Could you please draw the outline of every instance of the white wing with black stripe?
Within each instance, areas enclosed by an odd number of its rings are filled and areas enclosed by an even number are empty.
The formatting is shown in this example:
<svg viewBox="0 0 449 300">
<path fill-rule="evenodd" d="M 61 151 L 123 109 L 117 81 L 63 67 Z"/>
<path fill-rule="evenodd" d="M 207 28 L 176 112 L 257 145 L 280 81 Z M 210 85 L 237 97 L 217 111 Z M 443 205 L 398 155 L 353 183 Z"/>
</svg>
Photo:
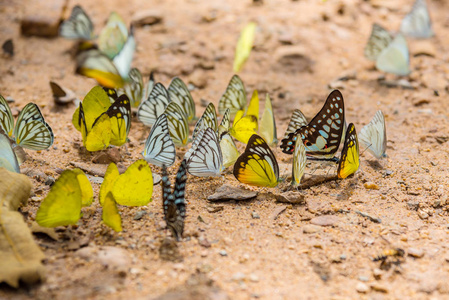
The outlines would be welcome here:
<svg viewBox="0 0 449 300">
<path fill-rule="evenodd" d="M 167 118 L 165 114 L 162 114 L 157 120 L 155 124 L 154 124 L 146 141 L 144 150 L 142 153 L 144 159 L 150 163 L 160 167 L 164 166 L 162 165 L 171 166 L 175 162 L 176 154 L 175 147 L 172 139 L 169 132 Z"/>
<path fill-rule="evenodd" d="M 138 118 L 143 124 L 147 126 L 151 126 L 155 123 L 157 119 L 165 110 L 171 101 L 169 97 L 168 92 L 164 86 L 160 83 L 157 83 L 151 91 L 148 98 L 139 106 L 137 114 Z"/>
</svg>

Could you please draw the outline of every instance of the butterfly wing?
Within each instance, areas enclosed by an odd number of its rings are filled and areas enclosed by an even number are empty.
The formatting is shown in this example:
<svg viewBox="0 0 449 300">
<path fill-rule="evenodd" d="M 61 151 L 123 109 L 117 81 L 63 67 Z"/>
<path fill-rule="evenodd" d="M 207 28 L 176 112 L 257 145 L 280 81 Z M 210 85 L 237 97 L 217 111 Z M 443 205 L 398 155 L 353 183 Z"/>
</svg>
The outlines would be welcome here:
<svg viewBox="0 0 449 300">
<path fill-rule="evenodd" d="M 211 128 L 215 131 L 217 131 L 218 127 L 217 115 L 216 114 L 215 107 L 213 103 L 209 103 L 205 110 L 203 114 L 200 118 L 195 126 L 192 136 L 192 140 L 194 140 L 196 135 L 200 129 Z"/>
<path fill-rule="evenodd" d="M 128 31 L 125 23 L 121 16 L 115 12 L 112 12 L 109 16 L 108 20 L 105 26 L 102 30 L 98 38 L 98 46 L 99 50 L 105 54 L 111 59 L 115 57 L 122 49 L 128 37 Z"/>
<path fill-rule="evenodd" d="M 177 173 L 173 193 L 172 192 L 170 181 L 164 164 L 162 168 L 162 178 L 163 200 L 164 217 L 168 227 L 174 237 L 179 241 L 182 237 L 184 226 L 184 222 L 186 215 L 185 188 L 187 179 L 186 166 L 186 161 L 183 159 Z"/>
<path fill-rule="evenodd" d="M 289 134 L 295 132 L 295 131 L 303 126 L 306 126 L 308 122 L 307 121 L 304 115 L 299 109 L 295 109 L 293 112 L 292 116 L 289 123 L 283 139 L 287 139 Z"/>
<path fill-rule="evenodd" d="M 78 39 L 89 40 L 93 39 L 93 23 L 89 17 L 81 7 L 81 6 L 77 5 L 72 9 L 71 16 L 65 21 L 60 25 L 59 32 L 60 36 L 64 37 L 68 39 Z"/>
<path fill-rule="evenodd" d="M 358 137 L 360 144 L 365 148 L 378 159 L 384 156 L 386 151 L 386 144 L 387 140 L 386 135 L 386 129 L 384 116 L 381 110 L 378 110 L 370 122 L 362 128 Z"/>
<path fill-rule="evenodd" d="M 217 135 L 215 131 L 211 128 L 206 128 L 198 139 L 198 143 L 187 159 L 187 170 L 191 175 L 203 177 L 214 176 L 219 176 L 223 170 L 223 158 Z"/>
<path fill-rule="evenodd" d="M 142 103 L 138 109 L 137 115 L 139 120 L 146 126 L 151 126 L 155 123 L 157 119 L 165 110 L 171 101 L 169 97 L 168 91 L 166 89 L 161 83 L 157 83 L 152 90 L 147 100 Z"/>
<path fill-rule="evenodd" d="M 350 123 L 347 130 L 345 142 L 340 159 L 337 171 L 338 178 L 343 179 L 354 173 L 358 170 L 360 162 L 359 159 L 359 146 L 356 132 L 354 124 Z"/>
<path fill-rule="evenodd" d="M 149 78 L 149 79 L 146 85 L 145 86 L 143 93 L 142 100 L 143 101 L 147 100 L 151 92 L 155 85 L 154 74 L 155 73 L 151 72 Z"/>
<path fill-rule="evenodd" d="M 183 81 L 180 78 L 176 77 L 172 79 L 172 80 L 168 88 L 168 92 L 171 100 L 179 105 L 182 109 L 189 121 L 193 120 L 195 117 L 195 104 L 189 90 Z"/>
<path fill-rule="evenodd" d="M 22 147 L 34 150 L 41 150 L 49 148 L 53 144 L 54 136 L 51 128 L 45 121 L 37 105 L 33 103 L 28 103 L 23 109 L 19 115 L 14 131 L 15 142 Z"/>
<path fill-rule="evenodd" d="M 300 139 L 297 139 L 296 142 L 295 149 L 293 155 L 292 177 L 292 184 L 293 186 L 297 186 L 299 185 L 304 174 L 305 169 L 306 165 L 306 151 L 304 145 Z"/>
<path fill-rule="evenodd" d="M 224 133 L 224 132 L 228 132 L 230 128 L 230 109 L 228 108 L 226 108 L 225 113 L 224 111 L 223 117 L 221 121 L 219 126 L 218 127 L 218 132 L 220 135 Z"/>
<path fill-rule="evenodd" d="M 2 129 L 7 136 L 12 137 L 14 126 L 14 119 L 8 104 L 6 100 L 0 94 L 0 134 Z"/>
<path fill-rule="evenodd" d="M 257 27 L 256 23 L 251 22 L 245 26 L 242 31 L 236 47 L 235 56 L 233 67 L 234 72 L 239 72 L 249 56 L 252 49 L 255 36 L 256 27 Z"/>
<path fill-rule="evenodd" d="M 164 113 L 165 113 L 167 117 L 170 134 L 172 138 L 175 145 L 181 147 L 186 145 L 188 140 L 189 132 L 188 122 L 186 115 L 182 111 L 181 107 L 175 102 L 170 102 L 166 109 Z"/>
<path fill-rule="evenodd" d="M 132 25 L 129 34 L 125 43 L 123 47 L 118 54 L 114 57 L 112 61 L 118 72 L 121 77 L 128 80 L 128 76 L 131 69 L 131 65 L 136 47 L 136 44 L 134 36 L 134 30 Z"/>
<path fill-rule="evenodd" d="M 231 79 L 228 85 L 226 90 L 220 99 L 218 105 L 218 110 L 220 114 L 224 114 L 225 111 L 228 107 L 230 110 L 230 115 L 234 115 L 240 110 L 244 110 L 247 102 L 246 97 L 246 91 L 244 85 L 242 81 L 238 75 L 234 75 Z"/>
<path fill-rule="evenodd" d="M 392 39 L 390 33 L 378 24 L 374 23 L 372 29 L 371 34 L 365 47 L 364 52 L 365 57 L 370 60 L 375 61 L 381 52 L 391 43 Z"/>
<path fill-rule="evenodd" d="M 111 125 L 111 138 L 110 142 L 112 145 L 121 146 L 126 142 L 128 134 L 130 129 L 131 123 L 131 109 L 130 102 L 126 94 L 119 97 L 108 109 L 106 113 L 110 119 Z"/>
<path fill-rule="evenodd" d="M 123 87 L 124 81 L 121 74 L 116 66 L 107 56 L 97 49 L 91 49 L 86 51 L 81 52 L 77 57 L 77 67 L 76 72 L 87 77 L 94 78 L 100 85 L 105 86 L 111 88 L 116 88 Z M 126 72 L 126 78 L 128 75 Z"/>
<path fill-rule="evenodd" d="M 291 154 L 293 153 L 295 147 L 296 139 L 301 138 L 306 149 L 306 154 L 312 157 L 326 159 L 333 158 L 341 142 L 345 120 L 344 107 L 344 102 L 343 97 L 340 91 L 335 90 L 330 93 L 323 107 L 320 111 L 311 121 L 307 126 L 304 126 L 295 131 L 295 133 L 290 133 L 287 138 L 282 140 L 281 148 L 284 153 Z"/>
<path fill-rule="evenodd" d="M 236 115 L 234 120 L 233 125 L 230 129 L 229 132 L 232 136 L 241 142 L 246 144 L 252 135 L 257 133 L 258 121 L 257 117 L 253 115 L 249 115 L 243 116 L 243 111 L 238 111 Z"/>
<path fill-rule="evenodd" d="M 376 62 L 376 68 L 382 71 L 402 76 L 408 75 L 410 73 L 409 62 L 409 53 L 406 39 L 402 34 L 398 34 L 388 47 L 383 50 L 379 55 Z"/>
<path fill-rule="evenodd" d="M 259 133 L 261 137 L 265 139 L 269 145 L 274 145 L 278 142 L 277 137 L 276 126 L 275 119 L 272 107 L 271 100 L 268 94 L 266 96 L 264 112 L 263 113 L 260 123 Z"/>
<path fill-rule="evenodd" d="M 232 165 L 233 165 L 240 155 L 240 154 L 231 136 L 226 132 L 225 132 L 221 134 L 220 141 L 220 145 L 223 157 L 223 164 L 224 168 L 226 168 Z"/>
<path fill-rule="evenodd" d="M 133 107 L 138 107 L 142 101 L 143 99 L 144 87 L 142 75 L 138 69 L 136 68 L 132 68 L 129 73 L 129 81 L 125 84 L 123 88 L 117 91 L 121 94 L 126 94 L 130 100 L 132 108 Z"/>
<path fill-rule="evenodd" d="M 146 141 L 144 150 L 142 154 L 146 161 L 155 165 L 162 167 L 162 165 L 171 166 L 175 161 L 176 156 L 175 147 L 172 139 L 171 139 L 168 127 L 168 123 L 166 115 L 162 114 L 157 120 L 155 124 L 154 124 Z"/>
<path fill-rule="evenodd" d="M 426 0 L 416 0 L 410 13 L 405 16 L 401 23 L 400 32 L 402 32 L 404 35 L 416 38 L 428 38 L 433 37 L 434 33 L 432 29 L 432 24 L 430 18 L 429 12 L 427 6 Z"/>
<path fill-rule="evenodd" d="M 255 186 L 270 187 L 276 187 L 279 181 L 279 167 L 276 159 L 273 153 L 266 143 L 264 139 L 255 134 L 249 139 L 245 152 L 237 159 L 234 165 L 234 175 L 238 181 Z"/>
<path fill-rule="evenodd" d="M 6 168 L 8 170 L 12 172 L 20 173 L 20 171 L 19 164 L 13 149 L 12 147 L 11 140 L 5 134 L 1 133 L 0 134 L 0 167 Z"/>
</svg>

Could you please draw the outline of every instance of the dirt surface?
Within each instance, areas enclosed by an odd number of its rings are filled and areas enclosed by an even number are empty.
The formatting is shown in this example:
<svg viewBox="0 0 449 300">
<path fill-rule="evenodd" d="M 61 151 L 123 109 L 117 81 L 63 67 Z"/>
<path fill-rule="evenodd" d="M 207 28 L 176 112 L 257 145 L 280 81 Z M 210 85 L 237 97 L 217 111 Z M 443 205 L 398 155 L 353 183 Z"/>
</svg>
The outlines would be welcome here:
<svg viewBox="0 0 449 300">
<path fill-rule="evenodd" d="M 361 168 L 354 177 L 343 180 L 330 180 L 303 190 L 305 203 L 292 205 L 275 202 L 275 195 L 283 191 L 279 188 L 272 189 L 246 188 L 260 192 L 256 198 L 248 201 L 212 203 L 205 199 L 224 183 L 240 187 L 229 169 L 223 179 L 189 178 L 186 193 L 188 203 L 185 238 L 175 249 L 160 250 L 161 244 L 174 246 L 165 240 L 160 186 L 155 186 L 152 203 L 145 207 L 135 208 L 121 207 L 124 231 L 118 234 L 101 224 L 101 209 L 98 202 L 86 209 L 78 227 L 58 230 L 60 238 L 57 242 L 41 234 L 34 237 L 46 254 L 47 280 L 42 284 L 17 290 L 0 286 L 0 299 L 152 299 L 164 295 L 162 299 L 345 299 L 449 299 L 449 224 L 447 220 L 448 118 L 447 108 L 449 69 L 448 2 L 434 0 L 428 1 L 436 36 L 428 40 L 409 40 L 412 74 L 404 78 L 413 88 L 388 87 L 379 83 L 378 78 L 382 76 L 362 54 L 374 21 L 394 32 L 412 4 L 412 0 L 384 1 L 339 0 L 277 1 L 265 0 L 262 5 L 255 5 L 250 1 L 141 1 L 78 1 L 93 19 L 97 34 L 111 11 L 117 10 L 128 23 L 135 12 L 153 9 L 163 18 L 160 24 L 136 29 L 137 50 L 133 64 L 147 75 L 154 69 L 157 80 L 166 84 L 176 75 L 198 87 L 192 91 L 198 115 L 203 111 L 200 98 L 217 103 L 231 78 L 235 45 L 240 31 L 247 22 L 256 21 L 258 25 L 255 48 L 240 74 L 249 94 L 256 88 L 262 96 L 267 92 L 271 95 L 277 123 L 278 137 L 282 137 L 292 110 L 299 107 L 309 119 L 317 113 L 331 89 L 329 84 L 340 89 L 344 95 L 347 121 L 355 123 L 357 130 L 368 123 L 378 108 L 386 115 L 388 145 L 387 158 L 377 161 L 367 152 L 361 155 Z M 76 105 L 60 106 L 54 104 L 48 82 L 53 80 L 74 91 L 80 99 L 95 85 L 95 81 L 74 74 L 74 61 L 69 53 L 74 43 L 61 38 L 49 39 L 20 36 L 20 20 L 34 10 L 39 11 L 38 2 L 0 1 L 0 22 L 1 42 L 12 37 L 16 52 L 13 58 L 1 58 L 0 94 L 15 100 L 11 105 L 16 111 L 31 101 L 38 104 L 55 134 L 55 144 L 47 151 L 27 151 L 30 157 L 21 168 L 32 180 L 35 189 L 29 205 L 22 209 L 28 223 L 33 222 L 39 204 L 50 188 L 41 180 L 46 176 L 57 178 L 61 169 L 72 168 L 71 162 L 84 163 L 94 168 L 93 155 L 80 148 L 82 138 L 70 122 Z M 129 145 L 120 149 L 123 167 L 139 158 L 149 130 L 135 119 L 132 124 Z M 380 263 L 370 260 L 384 250 L 396 247 L 404 249 L 406 253 L 399 266 L 394 265 L 388 270 L 379 270 Z M 200 273 L 205 282 L 201 292 L 191 292 L 188 278 Z M 282 169 L 291 164 L 291 158 L 276 148 L 275 152 Z M 305 182 L 327 173 L 328 168 L 306 176 Z M 174 261 L 161 260 L 162 253 L 173 253 Z M 147 212 L 138 220 L 133 219 L 142 209 Z M 171 170 L 176 172 L 182 153 Z M 318 167 L 311 164 L 306 172 L 310 173 Z M 385 75 L 387 80 L 398 81 L 395 76 Z M 347 81 L 334 82 L 343 76 L 350 77 Z M 374 184 L 379 189 L 366 189 Z M 100 184 L 93 184 L 96 193 Z M 294 54 L 285 58 L 286 51 Z M 368 214 L 371 219 L 355 212 Z M 160 169 L 152 167 L 156 174 Z"/>
</svg>

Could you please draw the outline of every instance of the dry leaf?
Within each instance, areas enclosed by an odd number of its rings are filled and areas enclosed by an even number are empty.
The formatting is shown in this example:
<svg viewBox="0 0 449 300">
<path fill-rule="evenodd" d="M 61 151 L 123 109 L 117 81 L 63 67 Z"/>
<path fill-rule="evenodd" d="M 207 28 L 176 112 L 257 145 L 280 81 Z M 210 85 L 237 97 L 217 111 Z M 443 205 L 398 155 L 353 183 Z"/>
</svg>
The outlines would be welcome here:
<svg viewBox="0 0 449 300">
<path fill-rule="evenodd" d="M 10 172 L 3 168 L 0 168 L 0 237 L 0 257 L 2 258 L 0 262 L 0 282 L 5 282 L 9 285 L 16 288 L 19 286 L 19 280 L 28 284 L 31 284 L 43 280 L 45 271 L 44 267 L 40 261 L 46 257 L 34 241 L 31 232 L 26 224 L 23 220 L 23 216 L 16 211 L 19 206 L 27 203 L 32 185 L 28 178 L 24 175 Z"/>
</svg>

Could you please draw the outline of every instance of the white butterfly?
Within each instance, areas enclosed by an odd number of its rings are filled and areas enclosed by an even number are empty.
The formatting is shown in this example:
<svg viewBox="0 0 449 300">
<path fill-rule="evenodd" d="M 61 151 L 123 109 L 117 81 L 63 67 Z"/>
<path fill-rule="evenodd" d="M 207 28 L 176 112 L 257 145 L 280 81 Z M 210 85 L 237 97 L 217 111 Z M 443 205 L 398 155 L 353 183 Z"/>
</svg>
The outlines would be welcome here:
<svg viewBox="0 0 449 300">
<path fill-rule="evenodd" d="M 127 79 L 131 68 L 131 65 L 136 47 L 136 44 L 134 36 L 134 30 L 132 25 L 131 25 L 128 37 L 123 47 L 118 54 L 114 57 L 112 61 L 122 78 Z"/>
<path fill-rule="evenodd" d="M 220 147 L 222 152 L 223 160 L 223 166 L 226 168 L 232 165 L 233 165 L 240 155 L 240 153 L 237 148 L 234 142 L 234 141 L 228 132 L 225 132 L 221 134 L 220 139 Z"/>
<path fill-rule="evenodd" d="M 365 47 L 364 52 L 365 57 L 372 61 L 376 61 L 380 53 L 391 43 L 393 39 L 389 32 L 381 26 L 375 23 L 373 23 L 371 34 Z"/>
<path fill-rule="evenodd" d="M 191 149 L 186 153 L 185 158 L 187 162 L 187 170 L 191 175 L 203 177 L 214 176 L 219 176 L 223 170 L 223 157 L 216 132 L 211 128 L 200 130 L 192 144 Z"/>
<path fill-rule="evenodd" d="M 78 5 L 73 8 L 69 19 L 65 20 L 60 26 L 59 31 L 60 36 L 64 37 L 68 39 L 77 39 L 90 40 L 94 38 L 93 29 L 93 24 L 91 20 L 81 7 Z"/>
<path fill-rule="evenodd" d="M 384 116 L 381 110 L 378 110 L 370 122 L 362 128 L 358 136 L 359 143 L 378 159 L 385 156 L 387 139 L 386 136 L 386 129 Z"/>
<path fill-rule="evenodd" d="M 167 117 L 169 130 L 171 136 L 175 145 L 181 147 L 185 146 L 188 143 L 189 129 L 187 117 L 182 111 L 181 107 L 175 102 L 170 102 L 166 108 L 164 112 Z"/>
<path fill-rule="evenodd" d="M 168 92 L 171 100 L 179 105 L 183 110 L 182 110 L 186 115 L 189 121 L 195 119 L 195 105 L 192 97 L 187 87 L 183 81 L 180 78 L 176 77 L 172 79 L 172 80 L 168 88 Z"/>
<path fill-rule="evenodd" d="M 401 23 L 400 32 L 402 32 L 404 35 L 416 38 L 431 38 L 434 34 L 426 2 L 426 0 L 416 0 L 410 13 L 405 16 Z"/>
<path fill-rule="evenodd" d="M 379 70 L 390 73 L 403 76 L 410 74 L 409 63 L 409 53 L 406 39 L 402 34 L 398 34 L 394 39 L 379 55 L 376 62 L 376 68 Z"/>
<path fill-rule="evenodd" d="M 175 147 L 172 139 L 169 132 L 167 118 L 165 114 L 161 114 L 152 128 L 146 141 L 144 150 L 142 153 L 144 159 L 150 163 L 160 167 L 164 166 L 171 166 L 175 162 L 176 154 Z"/>
<path fill-rule="evenodd" d="M 246 106 L 247 101 L 246 96 L 246 91 L 244 85 L 242 81 L 238 75 L 234 75 L 231 79 L 228 85 L 226 90 L 220 99 L 218 105 L 218 110 L 220 114 L 224 114 L 225 111 L 228 107 L 230 110 L 230 114 L 234 115 L 240 110 L 244 110 Z"/>
<path fill-rule="evenodd" d="M 127 95 L 130 101 L 132 107 L 138 107 L 143 100 L 144 90 L 143 80 L 141 72 L 136 68 L 132 68 L 129 73 L 128 78 L 129 76 L 129 81 L 125 84 L 123 88 L 116 89 L 119 96 L 123 94 Z"/>
<path fill-rule="evenodd" d="M 284 139 L 288 138 L 288 134 L 295 132 L 295 131 L 303 126 L 306 126 L 308 123 L 305 116 L 304 115 L 299 109 L 295 109 L 293 112 L 286 131 L 284 135 Z"/>
<path fill-rule="evenodd" d="M 277 135 L 276 125 L 275 121 L 275 117 L 273 112 L 271 100 L 268 94 L 268 92 L 266 95 L 265 106 L 263 114 L 260 121 L 259 133 L 262 138 L 264 138 L 268 145 L 273 145 L 277 143 L 278 142 Z"/>
<path fill-rule="evenodd" d="M 228 108 L 226 108 L 219 126 L 218 127 L 218 134 L 221 135 L 225 132 L 229 132 L 230 126 L 230 109 Z"/>
<path fill-rule="evenodd" d="M 213 129 L 215 131 L 217 131 L 218 127 L 217 115 L 216 114 L 215 107 L 213 103 L 209 103 L 205 110 L 203 114 L 200 118 L 195 126 L 192 136 L 192 140 L 195 140 L 195 137 L 199 131 L 199 130 L 208 128 L 209 127 Z"/>
<path fill-rule="evenodd" d="M 147 126 L 151 126 L 155 123 L 157 119 L 165 110 L 168 105 L 171 101 L 168 92 L 164 86 L 160 83 L 156 83 L 152 89 L 147 100 L 143 101 L 139 107 L 137 114 L 138 118 L 143 124 Z"/>
<path fill-rule="evenodd" d="M 7 136 L 2 133 L 0 133 L 0 168 L 2 167 L 7 169 L 9 171 L 13 172 L 20 173 L 19 163 L 18 162 L 15 154 L 10 140 Z"/>
<path fill-rule="evenodd" d="M 301 139 L 297 139 L 296 141 L 295 148 L 293 155 L 292 177 L 292 185 L 297 187 L 300 183 L 305 171 L 307 157 L 306 159 L 306 150 L 302 140 Z"/>
<path fill-rule="evenodd" d="M 14 137 L 15 143 L 19 146 L 33 150 L 41 150 L 49 148 L 53 144 L 54 136 L 50 126 L 45 121 L 37 105 L 33 103 L 29 103 L 23 108 L 18 117 L 15 127 L 13 127 L 14 121 L 10 108 L 5 99 L 0 94 L 0 129 L 11 138 Z"/>
</svg>

